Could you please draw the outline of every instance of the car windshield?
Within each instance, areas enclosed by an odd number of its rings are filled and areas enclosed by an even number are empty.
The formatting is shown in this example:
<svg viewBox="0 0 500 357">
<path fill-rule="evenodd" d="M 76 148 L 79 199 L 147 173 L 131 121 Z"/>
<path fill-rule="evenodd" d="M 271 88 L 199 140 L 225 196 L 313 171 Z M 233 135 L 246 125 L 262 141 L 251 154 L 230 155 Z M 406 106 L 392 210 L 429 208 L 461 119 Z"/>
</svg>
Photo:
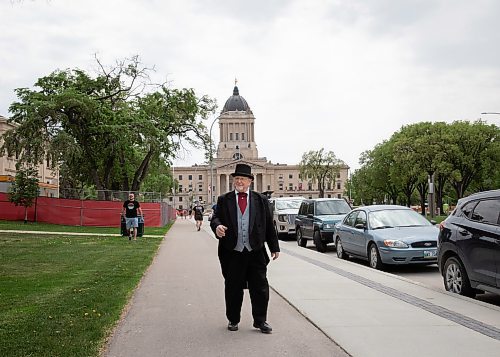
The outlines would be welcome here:
<svg viewBox="0 0 500 357">
<path fill-rule="evenodd" d="M 316 215 L 341 215 L 349 213 L 352 210 L 345 200 L 328 200 L 326 201 L 318 201 L 316 207 Z"/>
<path fill-rule="evenodd" d="M 277 210 L 290 209 L 299 209 L 300 206 L 302 201 L 300 200 L 291 200 L 287 201 L 281 200 L 277 201 L 275 201 L 276 207 Z"/>
<path fill-rule="evenodd" d="M 427 226 L 432 225 L 428 220 L 421 215 L 416 212 L 412 210 L 400 209 L 386 209 L 388 210 L 383 210 L 371 212 L 368 217 L 369 223 L 371 229 L 378 229 L 398 227 L 419 226 Z"/>
</svg>

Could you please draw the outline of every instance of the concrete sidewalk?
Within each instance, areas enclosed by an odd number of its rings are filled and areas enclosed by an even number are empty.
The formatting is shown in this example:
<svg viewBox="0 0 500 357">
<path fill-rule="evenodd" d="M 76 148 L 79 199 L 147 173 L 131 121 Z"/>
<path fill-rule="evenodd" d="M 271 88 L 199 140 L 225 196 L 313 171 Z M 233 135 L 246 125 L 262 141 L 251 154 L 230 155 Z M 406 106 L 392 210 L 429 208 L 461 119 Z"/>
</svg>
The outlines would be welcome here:
<svg viewBox="0 0 500 357">
<path fill-rule="evenodd" d="M 250 303 L 246 293 L 239 332 L 227 332 L 224 310 L 223 283 L 217 258 L 217 243 L 205 222 L 202 231 L 196 233 L 193 221 L 178 219 L 166 237 L 155 260 L 132 299 L 130 309 L 117 328 L 108 346 L 105 356 L 242 356 L 252 353 L 280 356 L 411 356 L 500 356 L 500 308 L 474 300 L 430 289 L 420 284 L 358 264 L 338 259 L 333 254 L 322 254 L 312 250 L 298 247 L 295 242 L 280 242 L 282 253 L 278 260 L 270 263 L 268 276 L 272 291 L 268 319 L 274 330 L 272 335 L 265 335 L 251 327 Z"/>
<path fill-rule="evenodd" d="M 131 300 L 128 312 L 117 328 L 109 342 L 105 356 L 242 356 L 246 355 L 293 356 L 349 356 L 345 352 L 271 289 L 268 319 L 274 330 L 273 334 L 267 335 L 252 327 L 252 320 L 248 293 L 245 294 L 239 331 L 235 332 L 228 331 L 224 304 L 223 281 L 217 256 L 217 242 L 209 231 L 206 221 L 201 231 L 197 232 L 193 221 L 178 218 L 164 240 L 154 261 Z"/>
</svg>

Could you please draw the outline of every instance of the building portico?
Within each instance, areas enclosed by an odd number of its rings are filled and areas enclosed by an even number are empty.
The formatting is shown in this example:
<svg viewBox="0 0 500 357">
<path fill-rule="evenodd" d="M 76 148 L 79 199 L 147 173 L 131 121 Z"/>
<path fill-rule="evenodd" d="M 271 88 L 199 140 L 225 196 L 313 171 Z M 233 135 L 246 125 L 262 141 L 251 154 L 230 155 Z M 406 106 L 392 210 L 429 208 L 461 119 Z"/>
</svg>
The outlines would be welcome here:
<svg viewBox="0 0 500 357">
<path fill-rule="evenodd" d="M 239 90 L 236 85 L 233 90 L 233 95 L 228 98 L 218 118 L 220 141 L 217 146 L 216 156 L 213 160 L 212 167 L 208 164 L 174 168 L 175 178 L 179 185 L 176 195 L 170 198 L 171 203 L 178 208 L 189 208 L 195 200 L 207 205 L 215 203 L 219 195 L 234 189 L 231 175 L 234 171 L 237 163 L 244 163 L 251 166 L 254 177 L 254 181 L 251 188 L 257 192 L 274 191 L 274 197 L 290 197 L 299 196 L 307 198 L 319 197 L 319 191 L 309 180 L 301 177 L 299 165 L 275 164 L 265 157 L 259 157 L 255 136 L 255 117 L 246 100 L 239 94 Z M 340 170 L 336 178 L 327 187 L 324 197 L 344 197 L 344 186 L 347 180 L 348 166 L 344 165 Z M 213 176 L 213 186 L 210 188 L 211 172 Z"/>
</svg>

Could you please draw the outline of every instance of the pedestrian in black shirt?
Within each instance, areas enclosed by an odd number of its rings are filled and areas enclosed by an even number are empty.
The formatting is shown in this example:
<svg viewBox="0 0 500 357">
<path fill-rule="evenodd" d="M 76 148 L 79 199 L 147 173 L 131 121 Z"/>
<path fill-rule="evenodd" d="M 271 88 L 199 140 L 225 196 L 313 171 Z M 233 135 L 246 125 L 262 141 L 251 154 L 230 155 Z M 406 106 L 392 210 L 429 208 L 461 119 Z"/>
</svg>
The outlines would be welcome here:
<svg viewBox="0 0 500 357">
<path fill-rule="evenodd" d="M 133 238 L 135 241 L 137 237 L 138 219 L 138 212 L 142 218 L 143 216 L 142 210 L 139 203 L 139 202 L 135 200 L 135 195 L 132 193 L 129 194 L 129 199 L 125 201 L 123 205 L 121 214 L 125 216 L 126 224 L 126 228 L 130 233 L 130 229 L 133 228 Z M 131 236 L 129 232 L 129 240 L 131 240 Z"/>
</svg>

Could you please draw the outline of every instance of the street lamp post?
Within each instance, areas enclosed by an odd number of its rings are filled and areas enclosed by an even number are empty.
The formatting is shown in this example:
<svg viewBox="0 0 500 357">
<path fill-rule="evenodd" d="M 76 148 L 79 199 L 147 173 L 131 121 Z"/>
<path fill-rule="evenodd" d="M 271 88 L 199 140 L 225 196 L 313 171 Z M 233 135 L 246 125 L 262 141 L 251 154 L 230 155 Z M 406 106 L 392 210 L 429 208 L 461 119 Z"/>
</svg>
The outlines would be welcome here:
<svg viewBox="0 0 500 357">
<path fill-rule="evenodd" d="M 214 186 L 213 183 L 213 150 L 212 133 L 212 129 L 215 122 L 217 121 L 218 117 L 216 117 L 213 121 L 210 127 L 209 132 L 209 137 L 210 141 L 209 146 L 210 144 L 209 152 L 210 166 L 210 190 L 209 190 L 211 206 L 215 205 L 214 204 L 214 201 L 213 196 L 214 198 L 213 191 Z"/>
<path fill-rule="evenodd" d="M 175 179 L 175 171 L 173 163 L 172 166 L 172 189 L 171 187 L 173 198 L 173 207 L 175 211 L 176 212 L 177 212 L 176 203 L 176 196 Z M 175 219 L 177 217 L 177 213 L 176 215 Z"/>
</svg>

